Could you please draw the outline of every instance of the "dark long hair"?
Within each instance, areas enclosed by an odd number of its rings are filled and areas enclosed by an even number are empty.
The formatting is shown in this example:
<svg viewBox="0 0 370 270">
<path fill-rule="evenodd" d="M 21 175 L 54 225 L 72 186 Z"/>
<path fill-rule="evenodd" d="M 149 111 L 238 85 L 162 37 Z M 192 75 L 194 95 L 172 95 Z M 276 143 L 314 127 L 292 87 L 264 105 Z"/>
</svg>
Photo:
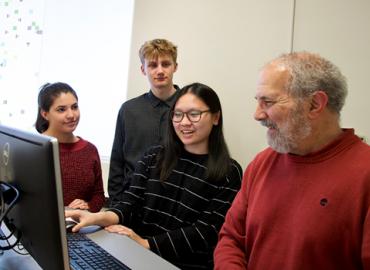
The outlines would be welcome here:
<svg viewBox="0 0 370 270">
<path fill-rule="evenodd" d="M 41 115 L 41 111 L 45 111 L 48 112 L 53 103 L 56 98 L 60 96 L 61 93 L 69 93 L 73 94 L 77 101 L 78 99 L 77 95 L 75 91 L 72 87 L 65 83 L 59 82 L 54 83 L 47 83 L 43 85 L 40 89 L 38 97 L 38 110 L 37 117 L 35 125 L 36 130 L 40 133 L 45 132 L 49 126 L 49 122 Z"/>
<path fill-rule="evenodd" d="M 212 181 L 217 181 L 224 177 L 227 173 L 230 167 L 230 157 L 223 133 L 223 121 L 221 105 L 220 101 L 215 91 L 208 86 L 200 83 L 193 83 L 182 88 L 177 96 L 174 104 L 171 109 L 173 111 L 179 98 L 188 93 L 191 93 L 203 101 L 209 108 L 211 113 L 215 113 L 219 112 L 220 114 L 218 125 L 213 125 L 209 138 L 208 163 L 207 165 L 208 169 L 208 173 L 207 178 Z M 160 177 L 161 181 L 165 181 L 169 176 L 173 168 L 175 167 L 181 152 L 184 148 L 183 144 L 176 133 L 173 126 L 171 117 L 169 117 L 167 136 L 165 141 L 164 148 L 158 160 L 160 169 Z"/>
</svg>

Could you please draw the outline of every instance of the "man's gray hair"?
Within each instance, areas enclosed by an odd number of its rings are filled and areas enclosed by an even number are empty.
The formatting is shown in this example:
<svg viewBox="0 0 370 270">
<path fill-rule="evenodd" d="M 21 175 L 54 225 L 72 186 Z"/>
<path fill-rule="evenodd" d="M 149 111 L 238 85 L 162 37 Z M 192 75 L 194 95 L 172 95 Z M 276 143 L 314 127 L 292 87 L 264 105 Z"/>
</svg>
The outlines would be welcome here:
<svg viewBox="0 0 370 270">
<path fill-rule="evenodd" d="M 343 76 L 338 67 L 326 59 L 317 54 L 306 52 L 292 52 L 294 53 L 283 54 L 277 58 L 270 62 L 286 68 L 290 74 L 286 87 L 287 92 L 296 98 L 306 98 L 312 95 L 316 91 L 322 91 L 326 93 L 328 97 L 328 108 L 332 111 L 336 112 L 339 116 L 344 105 L 347 94 L 347 85 L 346 78 Z"/>
</svg>

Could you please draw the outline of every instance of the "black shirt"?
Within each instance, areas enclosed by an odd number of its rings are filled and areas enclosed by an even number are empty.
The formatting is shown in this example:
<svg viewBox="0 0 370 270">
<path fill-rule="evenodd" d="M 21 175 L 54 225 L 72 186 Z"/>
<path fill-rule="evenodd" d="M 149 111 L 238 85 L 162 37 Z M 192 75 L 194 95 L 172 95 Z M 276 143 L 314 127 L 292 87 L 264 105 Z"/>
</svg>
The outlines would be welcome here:
<svg viewBox="0 0 370 270">
<path fill-rule="evenodd" d="M 162 144 L 168 124 L 168 118 L 169 112 L 176 98 L 178 91 L 165 101 L 160 100 L 150 91 L 142 95 L 129 100 L 122 104 L 118 114 L 116 125 L 115 135 L 112 148 L 108 182 L 108 190 L 110 202 L 120 201 L 123 191 L 127 189 L 129 185 L 128 180 L 129 176 L 133 173 L 136 163 L 150 146 Z M 179 87 L 175 85 L 175 89 L 179 91 Z"/>
</svg>

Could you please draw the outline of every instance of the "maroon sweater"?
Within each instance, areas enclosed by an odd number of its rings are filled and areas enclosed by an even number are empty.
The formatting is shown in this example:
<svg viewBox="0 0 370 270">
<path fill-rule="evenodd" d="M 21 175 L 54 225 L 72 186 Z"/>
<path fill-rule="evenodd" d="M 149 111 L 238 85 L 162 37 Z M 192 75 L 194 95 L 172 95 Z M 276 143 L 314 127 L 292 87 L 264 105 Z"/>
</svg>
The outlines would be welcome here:
<svg viewBox="0 0 370 270">
<path fill-rule="evenodd" d="M 87 202 L 91 212 L 96 212 L 101 209 L 105 201 L 103 186 L 102 173 L 100 160 L 98 152 L 95 146 L 89 142 L 81 138 L 77 143 L 59 143 L 60 161 L 62 178 L 64 205 L 67 206 L 75 199 L 81 199 Z"/>
<path fill-rule="evenodd" d="M 370 269 L 370 147 L 364 143 L 349 128 L 339 138 L 320 151 L 304 156 L 277 153 L 270 148 L 260 153 L 251 163 L 245 172 L 242 187 L 228 212 L 219 236 L 219 241 L 215 251 L 215 269 L 232 269 L 267 270 L 271 269 L 298 270 L 327 269 L 343 270 L 360 269 Z"/>
</svg>

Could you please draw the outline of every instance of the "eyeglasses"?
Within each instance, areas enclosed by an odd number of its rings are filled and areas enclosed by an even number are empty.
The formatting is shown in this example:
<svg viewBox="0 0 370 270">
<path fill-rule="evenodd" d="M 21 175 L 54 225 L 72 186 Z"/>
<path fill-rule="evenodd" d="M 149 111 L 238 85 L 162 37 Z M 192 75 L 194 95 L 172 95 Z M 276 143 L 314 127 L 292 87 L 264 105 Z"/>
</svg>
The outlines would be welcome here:
<svg viewBox="0 0 370 270">
<path fill-rule="evenodd" d="M 199 122 L 203 113 L 210 112 L 210 110 L 206 110 L 202 111 L 198 110 L 192 110 L 187 112 L 177 111 L 172 111 L 171 114 L 171 118 L 173 122 L 178 123 L 182 121 L 184 117 L 184 115 L 186 115 L 189 121 L 193 123 L 198 122 Z"/>
</svg>

